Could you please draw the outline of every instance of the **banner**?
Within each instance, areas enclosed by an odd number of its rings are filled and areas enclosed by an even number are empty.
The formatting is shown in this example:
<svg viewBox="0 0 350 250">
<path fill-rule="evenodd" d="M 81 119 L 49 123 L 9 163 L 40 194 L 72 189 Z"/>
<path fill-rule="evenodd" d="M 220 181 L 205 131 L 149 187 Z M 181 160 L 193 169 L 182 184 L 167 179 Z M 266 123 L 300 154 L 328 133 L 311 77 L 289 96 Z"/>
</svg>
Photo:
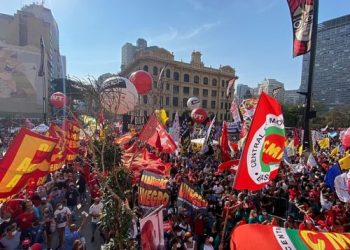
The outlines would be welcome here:
<svg viewBox="0 0 350 250">
<path fill-rule="evenodd" d="M 8 150 L 0 163 L 0 199 L 7 198 L 17 193 L 28 184 L 29 179 L 34 180 L 40 185 L 44 181 L 49 169 L 52 152 L 57 143 L 57 139 L 52 138 L 41 135 L 24 128 L 22 128 L 14 139 Z"/>
<path fill-rule="evenodd" d="M 228 133 L 227 122 L 224 121 L 223 123 L 222 132 L 220 140 L 221 156 L 222 163 L 223 162 L 230 160 L 230 156 L 228 142 Z"/>
<path fill-rule="evenodd" d="M 246 249 L 273 250 L 277 249 L 290 250 L 306 250 L 310 249 L 329 250 L 350 249 L 350 234 L 345 234 L 326 232 L 322 232 L 303 230 L 289 229 L 278 227 L 274 227 L 266 225 L 252 224 L 247 224 L 238 227 L 232 231 L 230 249 L 233 250 Z"/>
<path fill-rule="evenodd" d="M 203 209 L 207 209 L 208 204 L 206 200 L 203 198 L 201 194 L 196 191 L 195 190 L 191 185 L 185 182 L 182 182 L 180 186 L 180 187 L 178 195 L 178 200 L 191 207 L 197 210 Z"/>
<path fill-rule="evenodd" d="M 305 54 L 310 51 L 311 47 L 311 41 L 313 21 L 314 7 L 314 0 L 287 0 L 289 7 L 292 21 L 293 33 L 293 55 L 294 57 Z"/>
<path fill-rule="evenodd" d="M 285 144 L 285 139 L 284 122 L 280 104 L 274 99 L 263 92 L 262 93 L 258 102 L 254 118 L 247 136 L 240 163 L 234 183 L 233 188 L 240 190 L 245 189 L 254 190 L 258 190 L 262 188 L 277 175 L 280 162 L 282 160 Z"/>
<path fill-rule="evenodd" d="M 144 142 L 147 143 L 147 141 L 158 132 L 161 143 L 162 151 L 168 153 L 173 153 L 177 148 L 176 144 L 175 143 L 164 127 L 158 120 L 155 114 L 152 114 L 147 122 L 144 126 L 142 130 L 139 135 L 139 139 Z"/>
<path fill-rule="evenodd" d="M 75 160 L 77 157 L 79 152 L 80 142 L 79 135 L 80 137 L 80 129 L 78 125 L 74 122 L 70 121 L 65 121 L 63 125 L 62 125 L 64 132 L 65 130 L 66 138 L 66 153 L 67 151 L 66 160 L 67 162 L 71 162 Z"/>
<path fill-rule="evenodd" d="M 148 171 L 143 171 L 139 185 L 138 203 L 141 207 L 145 209 L 149 209 L 161 206 L 167 207 L 169 202 L 169 195 L 167 191 L 167 186 L 168 180 L 162 176 Z"/>
<path fill-rule="evenodd" d="M 49 173 L 54 172 L 58 170 L 64 165 L 66 158 L 66 145 L 65 138 L 66 136 L 64 130 L 62 130 L 59 126 L 55 124 L 51 124 L 47 133 L 47 135 L 53 138 L 57 138 L 58 142 L 55 147 L 52 153 L 50 161 L 50 166 Z"/>
<path fill-rule="evenodd" d="M 165 248 L 164 237 L 164 233 L 163 216 L 162 207 L 160 207 L 154 211 L 150 214 L 140 220 L 140 225 L 141 245 L 141 249 L 144 250 L 164 250 Z"/>
<path fill-rule="evenodd" d="M 241 118 L 239 112 L 238 106 L 236 101 L 234 98 L 231 104 L 230 111 L 234 122 L 241 122 Z"/>
</svg>

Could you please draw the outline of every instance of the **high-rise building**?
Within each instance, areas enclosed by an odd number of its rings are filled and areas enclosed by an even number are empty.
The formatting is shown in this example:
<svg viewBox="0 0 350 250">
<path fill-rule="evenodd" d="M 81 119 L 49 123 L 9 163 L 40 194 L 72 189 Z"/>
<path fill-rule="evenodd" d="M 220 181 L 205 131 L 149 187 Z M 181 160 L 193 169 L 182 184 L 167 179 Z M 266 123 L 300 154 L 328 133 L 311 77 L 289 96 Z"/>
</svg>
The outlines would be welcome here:
<svg viewBox="0 0 350 250">
<path fill-rule="evenodd" d="M 274 90 L 279 89 L 276 98 L 280 103 L 284 103 L 284 92 L 285 92 L 284 88 L 284 84 L 280 82 L 275 79 L 265 79 L 260 83 L 258 85 L 259 91 L 259 95 L 263 92 L 267 93 L 268 95 L 273 96 L 273 94 Z"/>
<path fill-rule="evenodd" d="M 248 86 L 249 85 L 241 84 L 237 84 L 236 91 L 235 93 L 238 103 L 240 103 L 245 99 L 248 94 L 249 96 L 249 92 L 253 97 L 253 89 Z"/>
<path fill-rule="evenodd" d="M 3 62 L 10 61 L 11 63 L 0 68 L 0 86 L 7 86 L 7 90 L 0 90 L 0 112 L 17 113 L 26 113 L 37 114 L 42 112 L 44 93 L 47 97 L 51 80 L 65 77 L 65 59 L 61 58 L 59 47 L 59 33 L 58 26 L 52 14 L 51 10 L 46 8 L 43 5 L 35 4 L 25 6 L 12 16 L 4 14 L 0 14 L 0 42 L 1 40 L 0 54 Z M 37 77 L 41 62 L 41 38 L 43 38 L 44 50 L 43 70 L 46 75 L 43 77 Z"/>
<path fill-rule="evenodd" d="M 299 104 L 300 102 L 300 94 L 297 93 L 298 90 L 285 90 L 284 97 L 284 104 Z"/>
<path fill-rule="evenodd" d="M 182 113 L 187 110 L 187 100 L 193 96 L 197 96 L 201 101 L 201 106 L 206 109 L 209 115 L 217 114 L 217 119 L 222 121 L 229 110 L 232 98 L 226 98 L 226 94 L 227 81 L 235 77 L 235 70 L 229 66 L 222 66 L 217 69 L 204 66 L 202 61 L 200 52 L 192 52 L 191 63 L 187 63 L 174 60 L 174 55 L 165 49 L 154 46 L 150 47 L 146 47 L 146 40 L 143 47 L 138 44 L 135 54 L 129 57 L 125 55 L 125 58 L 133 58 L 129 64 L 125 64 L 125 59 L 120 75 L 127 77 L 133 72 L 137 70 L 144 70 L 149 72 L 153 77 L 153 88 L 149 94 L 139 97 L 139 102 L 132 114 L 136 116 L 145 116 L 150 114 L 156 109 L 163 107 L 169 114 L 171 120 L 176 112 Z M 161 70 L 166 65 L 163 76 L 160 82 L 158 82 L 159 75 Z M 127 43 L 123 48 L 127 46 L 131 48 Z"/>
<path fill-rule="evenodd" d="M 317 43 L 315 60 L 313 90 L 313 100 L 324 104 L 330 107 L 340 105 L 350 105 L 350 21 L 350 15 L 340 17 L 319 24 L 318 27 Z M 304 54 L 303 61 L 301 83 L 300 90 L 306 93 L 307 89 L 308 71 L 310 58 L 309 54 Z"/>
</svg>

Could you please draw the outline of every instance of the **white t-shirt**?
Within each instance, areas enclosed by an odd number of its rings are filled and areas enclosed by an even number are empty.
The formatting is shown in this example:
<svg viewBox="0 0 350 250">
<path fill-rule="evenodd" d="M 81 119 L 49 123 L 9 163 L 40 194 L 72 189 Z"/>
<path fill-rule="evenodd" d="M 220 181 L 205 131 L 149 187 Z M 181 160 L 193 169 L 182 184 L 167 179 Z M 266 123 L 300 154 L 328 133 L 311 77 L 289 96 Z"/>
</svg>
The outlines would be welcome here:
<svg viewBox="0 0 350 250">
<path fill-rule="evenodd" d="M 58 228 L 62 228 L 66 227 L 68 215 L 71 215 L 71 212 L 69 208 L 67 207 L 63 207 L 62 210 L 57 209 L 54 213 L 54 218 L 56 219 L 57 227 Z"/>
<path fill-rule="evenodd" d="M 204 244 L 203 250 L 214 250 L 214 249 L 212 245 L 208 245 Z"/>
<path fill-rule="evenodd" d="M 104 205 L 100 202 L 96 205 L 97 204 L 92 204 L 89 209 L 89 214 L 92 215 L 92 222 L 95 223 L 96 223 L 100 220 L 100 216 L 102 212 L 103 206 Z M 93 215 L 98 215 L 97 217 L 93 216 Z"/>
<path fill-rule="evenodd" d="M 222 194 L 220 193 L 224 192 L 224 188 L 220 185 L 214 185 L 213 189 L 216 195 L 217 194 Z"/>
</svg>

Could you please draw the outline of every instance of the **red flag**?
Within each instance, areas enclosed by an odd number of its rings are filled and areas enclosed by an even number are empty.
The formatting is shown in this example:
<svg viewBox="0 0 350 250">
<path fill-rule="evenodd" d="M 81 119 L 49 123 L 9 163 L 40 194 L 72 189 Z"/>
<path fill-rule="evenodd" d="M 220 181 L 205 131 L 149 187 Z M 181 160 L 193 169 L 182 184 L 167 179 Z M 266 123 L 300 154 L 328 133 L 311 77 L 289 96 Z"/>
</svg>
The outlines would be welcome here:
<svg viewBox="0 0 350 250">
<path fill-rule="evenodd" d="M 311 42 L 312 30 L 314 14 L 314 0 L 288 0 L 289 7 L 292 21 L 293 33 L 293 56 L 295 57 L 306 53 L 310 51 L 311 47 Z"/>
<path fill-rule="evenodd" d="M 227 122 L 224 121 L 223 123 L 222 132 L 220 140 L 220 146 L 221 150 L 222 162 L 226 162 L 226 161 L 230 160 L 229 148 L 228 143 L 228 135 Z"/>
<path fill-rule="evenodd" d="M 239 159 L 234 159 L 236 160 L 232 160 L 225 162 L 221 163 L 218 167 L 218 171 L 217 169 L 216 174 L 218 174 L 226 170 L 228 170 L 233 173 L 235 173 L 237 171 L 239 163 Z"/>
<path fill-rule="evenodd" d="M 162 151 L 162 149 L 160 137 L 158 131 L 155 132 L 157 133 L 155 133 L 147 140 L 147 144 L 148 144 L 153 147 L 157 149 L 158 151 Z"/>
<path fill-rule="evenodd" d="M 236 177 L 234 183 L 233 188 L 240 190 L 246 189 L 251 190 L 258 190 L 262 188 L 277 175 L 280 162 L 283 156 L 285 141 L 284 122 L 280 104 L 273 98 L 262 92 L 257 107 L 244 147 Z"/>
<path fill-rule="evenodd" d="M 226 93 L 226 97 L 229 97 L 231 95 L 231 91 L 232 87 L 234 87 L 235 82 L 238 78 L 236 75 L 235 77 L 228 81 L 228 83 Z"/>
<path fill-rule="evenodd" d="M 139 135 L 139 139 L 142 141 L 147 143 L 149 139 L 153 136 L 158 136 L 156 135 L 158 132 L 161 144 L 161 149 L 163 152 L 170 153 L 174 153 L 177 148 L 177 147 L 171 136 L 169 135 L 163 125 L 162 125 L 154 114 L 152 114 L 147 122 L 144 126 Z"/>
<path fill-rule="evenodd" d="M 300 145 L 301 144 L 300 135 L 300 130 L 296 128 L 295 127 L 293 131 L 294 137 L 294 146 L 296 147 Z"/>
</svg>

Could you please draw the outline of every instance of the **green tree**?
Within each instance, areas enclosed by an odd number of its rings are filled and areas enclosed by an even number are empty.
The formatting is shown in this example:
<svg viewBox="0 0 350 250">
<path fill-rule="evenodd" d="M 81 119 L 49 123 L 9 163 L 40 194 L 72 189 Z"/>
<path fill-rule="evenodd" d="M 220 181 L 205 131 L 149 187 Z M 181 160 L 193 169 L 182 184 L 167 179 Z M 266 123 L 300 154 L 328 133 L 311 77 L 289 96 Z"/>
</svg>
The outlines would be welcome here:
<svg viewBox="0 0 350 250">
<path fill-rule="evenodd" d="M 282 110 L 284 118 L 285 126 L 288 127 L 298 127 L 301 114 L 301 110 L 300 109 L 297 105 L 292 105 L 288 104 L 282 106 Z"/>
</svg>

